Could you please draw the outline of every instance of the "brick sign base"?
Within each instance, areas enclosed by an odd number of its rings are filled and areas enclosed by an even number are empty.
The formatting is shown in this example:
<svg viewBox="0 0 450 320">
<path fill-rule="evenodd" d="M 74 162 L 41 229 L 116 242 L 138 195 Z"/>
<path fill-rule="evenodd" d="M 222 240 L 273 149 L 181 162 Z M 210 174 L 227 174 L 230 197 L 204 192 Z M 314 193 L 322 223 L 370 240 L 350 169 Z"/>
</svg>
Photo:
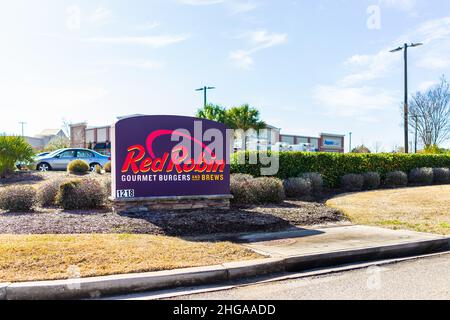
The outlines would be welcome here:
<svg viewBox="0 0 450 320">
<path fill-rule="evenodd" d="M 184 196 L 162 197 L 141 198 L 125 199 L 110 199 L 112 202 L 113 211 L 117 213 L 133 213 L 150 212 L 156 210 L 178 210 L 201 209 L 213 208 L 216 209 L 229 209 L 230 203 L 231 195 L 219 195 L 217 196 L 211 195 L 205 196 Z"/>
</svg>

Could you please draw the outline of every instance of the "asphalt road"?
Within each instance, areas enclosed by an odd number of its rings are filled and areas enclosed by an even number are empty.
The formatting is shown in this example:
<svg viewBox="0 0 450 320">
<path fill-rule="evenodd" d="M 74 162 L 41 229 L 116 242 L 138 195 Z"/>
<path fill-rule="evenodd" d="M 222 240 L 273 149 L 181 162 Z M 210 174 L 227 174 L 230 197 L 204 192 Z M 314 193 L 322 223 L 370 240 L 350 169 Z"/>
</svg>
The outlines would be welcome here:
<svg viewBox="0 0 450 320">
<path fill-rule="evenodd" d="M 265 299 L 286 300 L 317 299 L 444 299 L 450 299 L 450 254 L 424 258 L 380 266 L 374 266 L 367 268 L 317 276 L 245 286 L 221 291 L 195 294 L 180 296 L 174 299 L 239 299 Z"/>
</svg>

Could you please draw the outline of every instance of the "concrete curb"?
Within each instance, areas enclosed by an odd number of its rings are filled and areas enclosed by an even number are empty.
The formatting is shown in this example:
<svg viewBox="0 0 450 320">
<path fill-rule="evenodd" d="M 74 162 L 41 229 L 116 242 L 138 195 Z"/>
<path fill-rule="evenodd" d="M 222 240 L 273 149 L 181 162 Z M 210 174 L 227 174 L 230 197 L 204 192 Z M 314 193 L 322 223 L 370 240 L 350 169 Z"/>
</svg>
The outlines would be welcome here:
<svg viewBox="0 0 450 320">
<path fill-rule="evenodd" d="M 9 283 L 0 283 L 0 300 L 5 300 L 6 298 L 6 291 L 7 287 L 11 284 Z"/>
<path fill-rule="evenodd" d="M 7 284 L 0 284 L 0 300 L 32 300 L 97 298 L 103 296 L 146 291 L 204 284 L 210 284 L 265 274 L 287 271 L 298 271 L 315 268 L 343 264 L 351 262 L 358 262 L 403 257 L 441 251 L 450 250 L 450 238 L 439 239 L 384 246 L 332 252 L 299 256 L 292 256 L 284 258 L 271 258 L 249 261 L 225 263 L 221 265 L 180 269 L 164 271 L 74 279 L 49 281 L 28 282 Z"/>
</svg>

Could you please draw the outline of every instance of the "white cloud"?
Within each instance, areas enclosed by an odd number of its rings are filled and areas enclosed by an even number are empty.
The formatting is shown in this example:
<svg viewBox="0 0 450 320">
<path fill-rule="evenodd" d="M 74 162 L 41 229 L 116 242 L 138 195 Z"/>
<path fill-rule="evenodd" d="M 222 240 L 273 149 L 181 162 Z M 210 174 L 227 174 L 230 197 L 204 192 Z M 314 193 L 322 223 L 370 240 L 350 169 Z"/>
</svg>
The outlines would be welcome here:
<svg viewBox="0 0 450 320">
<path fill-rule="evenodd" d="M 251 42 L 257 47 L 252 50 L 257 50 L 274 46 L 282 44 L 286 42 L 287 40 L 287 34 L 273 33 L 268 33 L 268 32 L 264 30 L 259 30 L 261 31 L 250 32 L 245 35 L 244 36 L 250 39 Z"/>
<path fill-rule="evenodd" d="M 156 21 L 152 21 L 154 22 L 150 22 L 137 26 L 136 29 L 141 30 L 149 30 L 154 29 L 160 26 L 160 22 Z"/>
<path fill-rule="evenodd" d="M 162 47 L 177 43 L 184 41 L 188 39 L 188 35 L 162 35 L 158 36 L 135 36 L 113 37 L 106 37 L 90 38 L 86 40 L 89 42 L 105 44 L 128 45 L 139 45 L 150 46 L 156 48 Z"/>
<path fill-rule="evenodd" d="M 105 23 L 112 18 L 112 12 L 108 9 L 101 6 L 100 5 L 90 17 L 89 20 L 93 23 L 99 24 L 103 24 Z"/>
<path fill-rule="evenodd" d="M 372 119 L 368 114 L 373 111 L 380 111 L 389 109 L 396 105 L 398 101 L 398 95 L 395 93 L 372 87 L 351 87 L 329 86 L 317 86 L 313 92 L 313 96 L 319 103 L 327 108 L 327 115 L 350 117 L 357 117 L 360 119 Z"/>
<path fill-rule="evenodd" d="M 254 61 L 250 55 L 250 53 L 246 51 L 242 50 L 236 50 L 238 51 L 234 51 L 230 52 L 229 56 L 230 60 L 234 61 L 238 67 L 245 69 L 249 69 L 252 64 L 253 66 Z"/>
<path fill-rule="evenodd" d="M 401 56 L 390 53 L 389 49 L 385 48 L 374 55 L 355 55 L 349 58 L 344 64 L 350 68 L 351 73 L 343 78 L 340 82 L 342 85 L 349 86 L 354 85 L 363 81 L 370 81 L 385 76 L 401 58 Z"/>
<path fill-rule="evenodd" d="M 265 30 L 258 30 L 260 31 L 249 32 L 242 34 L 237 38 L 243 38 L 247 40 L 251 46 L 250 49 L 245 50 L 243 49 L 237 50 L 230 52 L 229 56 L 230 60 L 234 61 L 236 65 L 247 70 L 254 62 L 252 55 L 258 51 L 268 48 L 286 43 L 288 38 L 287 34 L 281 33 L 269 33 Z"/>
</svg>

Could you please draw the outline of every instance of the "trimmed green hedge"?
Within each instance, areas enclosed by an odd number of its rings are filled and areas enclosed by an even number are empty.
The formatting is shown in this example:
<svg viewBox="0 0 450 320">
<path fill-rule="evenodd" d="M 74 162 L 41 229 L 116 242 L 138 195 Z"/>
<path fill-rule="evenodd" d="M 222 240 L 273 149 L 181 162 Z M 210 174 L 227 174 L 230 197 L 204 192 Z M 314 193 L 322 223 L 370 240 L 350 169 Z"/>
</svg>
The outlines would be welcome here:
<svg viewBox="0 0 450 320">
<path fill-rule="evenodd" d="M 329 153 L 291 152 L 279 152 L 279 169 L 276 176 L 282 179 L 293 177 L 297 177 L 306 172 L 317 172 L 322 174 L 328 187 L 338 187 L 340 178 L 346 174 L 353 173 L 377 172 L 383 177 L 387 172 L 396 171 L 403 171 L 407 173 L 415 168 L 426 167 L 436 168 L 445 167 L 450 167 L 450 155 L 403 154 L 351 154 Z M 236 153 L 231 156 L 231 173 L 243 173 L 250 174 L 254 176 L 260 176 L 261 173 L 260 168 L 269 166 L 261 164 L 259 160 L 256 164 L 249 164 L 248 159 L 251 154 L 247 151 L 245 155 L 247 160 L 245 164 L 238 164 L 236 160 L 244 155 L 241 153 Z M 258 152 L 252 152 L 252 156 L 259 156 Z"/>
</svg>

